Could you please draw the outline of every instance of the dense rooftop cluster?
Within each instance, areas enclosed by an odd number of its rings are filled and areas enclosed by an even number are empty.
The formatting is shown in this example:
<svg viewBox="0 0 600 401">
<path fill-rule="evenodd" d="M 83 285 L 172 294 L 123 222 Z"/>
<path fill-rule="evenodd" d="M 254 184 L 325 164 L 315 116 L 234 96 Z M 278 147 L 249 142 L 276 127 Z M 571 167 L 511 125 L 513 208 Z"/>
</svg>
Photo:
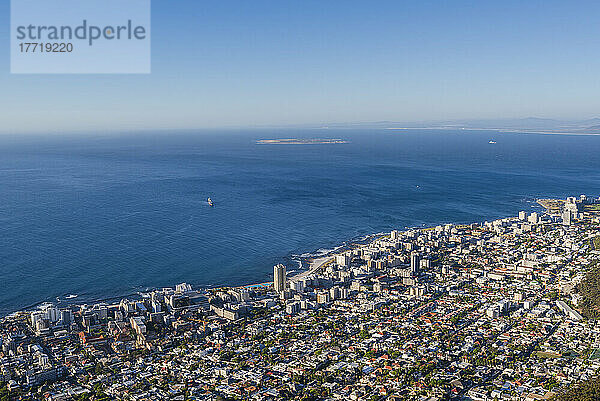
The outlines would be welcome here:
<svg viewBox="0 0 600 401">
<path fill-rule="evenodd" d="M 236 399 L 259 400 L 536 400 L 547 399 L 577 382 L 592 378 L 600 366 L 600 323 L 583 317 L 577 310 L 587 301 L 578 290 L 588 271 L 592 271 L 600 255 L 595 246 L 600 227 L 597 216 L 580 212 L 587 199 L 567 201 L 559 216 L 520 213 L 518 217 L 471 225 L 448 225 L 390 233 L 365 244 L 350 246 L 314 264 L 311 270 L 297 277 L 286 278 L 284 266 L 275 266 L 275 284 L 197 291 L 186 283 L 145 294 L 138 299 L 125 299 L 115 304 L 74 305 L 66 307 L 48 304 L 35 310 L 15 313 L 0 320 L 0 398 L 32 400 L 111 399 L 136 400 L 213 400 Z"/>
</svg>

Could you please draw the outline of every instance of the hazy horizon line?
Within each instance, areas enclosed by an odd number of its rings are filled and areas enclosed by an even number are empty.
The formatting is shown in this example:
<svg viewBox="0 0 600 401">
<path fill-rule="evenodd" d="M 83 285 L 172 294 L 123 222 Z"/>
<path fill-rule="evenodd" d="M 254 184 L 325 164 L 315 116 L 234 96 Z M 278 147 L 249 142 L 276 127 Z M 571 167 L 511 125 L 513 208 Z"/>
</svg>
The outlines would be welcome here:
<svg viewBox="0 0 600 401">
<path fill-rule="evenodd" d="M 454 118 L 450 119 L 402 120 L 388 120 L 304 123 L 272 124 L 221 125 L 188 127 L 180 126 L 154 128 L 150 127 L 133 127 L 82 128 L 71 128 L 67 129 L 51 128 L 44 130 L 18 130 L 0 131 L 0 135 L 7 136 L 26 135 L 30 136 L 51 135 L 87 135 L 153 133 L 207 131 L 211 130 L 220 131 L 273 129 L 313 129 L 317 130 L 353 128 L 394 129 L 477 129 L 504 130 L 509 129 L 523 131 L 565 128 L 600 131 L 600 117 L 591 116 L 583 118 L 562 118 L 529 116 L 525 117 Z M 502 126 L 501 124 L 513 124 L 518 123 L 533 122 L 558 124 L 556 127 L 508 126 Z M 599 124 L 599 127 L 584 127 L 577 124 Z M 500 124 L 495 126 L 487 125 L 469 127 L 470 124 L 485 124 Z M 569 124 L 573 126 L 564 128 L 559 124 Z"/>
</svg>

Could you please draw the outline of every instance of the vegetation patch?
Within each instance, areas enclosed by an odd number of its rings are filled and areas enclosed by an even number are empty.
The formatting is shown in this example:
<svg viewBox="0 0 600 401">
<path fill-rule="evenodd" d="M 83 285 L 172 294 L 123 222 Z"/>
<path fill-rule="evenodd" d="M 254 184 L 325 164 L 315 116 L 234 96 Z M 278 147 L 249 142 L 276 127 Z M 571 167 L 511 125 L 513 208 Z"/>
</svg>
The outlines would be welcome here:
<svg viewBox="0 0 600 401">
<path fill-rule="evenodd" d="M 593 352 L 592 351 L 589 357 L 590 360 L 599 359 L 600 357 L 600 349 L 596 348 Z"/>
<path fill-rule="evenodd" d="M 595 250 L 600 250 L 600 236 L 596 236 L 592 241 L 592 245 L 593 244 Z"/>
<path fill-rule="evenodd" d="M 561 356 L 561 354 L 550 352 L 537 351 L 536 354 L 537 357 L 543 359 L 547 359 L 560 358 Z"/>
<path fill-rule="evenodd" d="M 600 377 L 594 377 L 594 378 L 581 382 L 573 386 L 566 391 L 553 397 L 552 401 L 595 401 L 600 400 Z"/>
<path fill-rule="evenodd" d="M 578 284 L 577 289 L 582 296 L 581 307 L 581 311 L 584 316 L 588 318 L 596 319 L 600 317 L 600 267 L 596 261 L 589 269 L 584 279 Z"/>
</svg>

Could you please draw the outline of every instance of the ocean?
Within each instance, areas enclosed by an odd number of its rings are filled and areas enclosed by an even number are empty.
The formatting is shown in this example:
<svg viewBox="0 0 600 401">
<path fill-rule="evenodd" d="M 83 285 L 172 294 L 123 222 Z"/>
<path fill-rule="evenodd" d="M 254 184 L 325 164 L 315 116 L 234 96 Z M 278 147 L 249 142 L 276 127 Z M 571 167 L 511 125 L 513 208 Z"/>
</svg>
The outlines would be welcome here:
<svg viewBox="0 0 600 401">
<path fill-rule="evenodd" d="M 139 291 L 185 282 L 204 287 L 258 283 L 271 280 L 273 264 L 284 262 L 290 271 L 298 268 L 297 255 L 315 254 L 372 233 L 452 222 L 477 222 L 515 215 L 521 210 L 540 210 L 535 198 L 585 194 L 600 195 L 600 136 L 519 134 L 479 131 L 352 129 L 259 129 L 243 131 L 214 131 L 109 135 L 0 137 L 0 315 L 73 294 L 77 302 L 89 302 L 131 295 Z M 258 138 L 342 138 L 349 143 L 297 145 L 257 144 Z M 211 208 L 205 200 L 210 196 L 216 205 Z"/>
</svg>

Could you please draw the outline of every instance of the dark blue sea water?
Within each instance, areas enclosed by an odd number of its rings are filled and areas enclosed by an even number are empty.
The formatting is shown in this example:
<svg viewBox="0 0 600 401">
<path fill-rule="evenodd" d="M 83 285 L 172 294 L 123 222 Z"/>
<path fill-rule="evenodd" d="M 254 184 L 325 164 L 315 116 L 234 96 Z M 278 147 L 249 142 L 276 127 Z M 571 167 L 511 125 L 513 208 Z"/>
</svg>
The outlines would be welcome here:
<svg viewBox="0 0 600 401">
<path fill-rule="evenodd" d="M 126 295 L 151 287 L 169 286 L 183 281 L 198 285 L 237 285 L 269 281 L 273 264 L 283 261 L 291 263 L 290 256 L 329 248 L 366 234 L 410 226 L 479 221 L 514 215 L 521 209 L 534 210 L 536 197 L 560 197 L 584 193 L 597 196 L 600 191 L 600 138 L 483 132 L 359 130 L 259 130 L 244 132 L 210 132 L 105 136 L 0 138 L 0 314 L 70 294 L 79 294 L 80 302 Z M 255 139 L 281 137 L 328 137 L 348 139 L 348 145 L 256 145 Z M 210 209 L 205 200 L 210 196 L 217 205 Z"/>
</svg>

